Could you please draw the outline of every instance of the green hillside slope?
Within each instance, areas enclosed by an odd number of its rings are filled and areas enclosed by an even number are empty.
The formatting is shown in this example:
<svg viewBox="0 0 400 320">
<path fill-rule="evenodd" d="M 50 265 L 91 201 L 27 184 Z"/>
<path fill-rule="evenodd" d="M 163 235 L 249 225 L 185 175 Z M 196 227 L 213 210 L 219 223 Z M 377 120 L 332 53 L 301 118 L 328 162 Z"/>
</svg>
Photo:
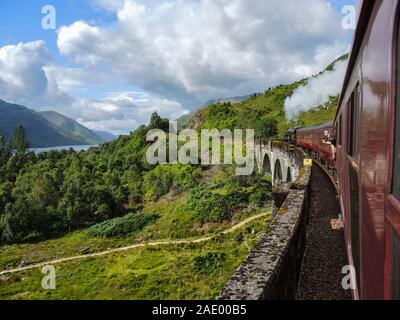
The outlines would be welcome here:
<svg viewBox="0 0 400 320">
<path fill-rule="evenodd" d="M 194 118 L 191 119 L 188 126 L 195 129 L 211 128 L 224 129 L 254 129 L 257 138 L 262 138 L 273 137 L 283 133 L 287 129 L 289 125 L 286 120 L 284 106 L 286 98 L 292 95 L 295 89 L 306 83 L 305 79 L 292 84 L 286 85 L 281 85 L 267 90 L 263 93 L 258 93 L 253 95 L 248 99 L 242 102 L 236 104 L 226 103 L 221 103 L 213 104 L 199 111 Z M 270 129 L 276 127 L 277 129 L 270 133 Z"/>
<path fill-rule="evenodd" d="M 333 119 L 335 116 L 338 100 L 338 96 L 330 97 L 330 100 L 324 104 L 305 112 L 301 112 L 298 118 L 289 122 L 286 116 L 284 107 L 286 99 L 292 95 L 296 89 L 307 84 L 310 79 L 304 79 L 293 83 L 270 88 L 263 93 L 256 93 L 252 95 L 247 99 L 241 102 L 233 104 L 228 102 L 218 102 L 210 105 L 202 109 L 193 115 L 190 119 L 185 118 L 185 122 L 188 127 L 196 129 L 210 128 L 225 129 L 254 129 L 256 138 L 261 138 L 282 137 L 287 129 L 291 127 L 318 125 Z M 336 63 L 347 59 L 348 55 L 346 54 L 337 59 L 326 68 L 317 75 L 332 71 Z"/>
<path fill-rule="evenodd" d="M 109 142 L 114 140 L 118 138 L 118 136 L 110 132 L 106 131 L 96 130 L 92 130 L 95 134 L 101 138 L 106 142 Z"/>
<path fill-rule="evenodd" d="M 98 135 L 92 131 L 85 127 L 81 125 L 77 122 L 58 113 L 53 111 L 47 111 L 45 112 L 39 112 L 43 117 L 51 123 L 55 125 L 63 135 L 77 141 L 81 141 L 83 145 L 93 145 L 101 143 L 105 141 Z"/>
<path fill-rule="evenodd" d="M 50 147 L 68 145 L 77 145 L 82 144 L 82 142 L 71 137 L 68 137 L 58 131 L 58 129 L 44 118 L 38 113 L 25 107 L 19 105 L 7 103 L 7 102 L 0 100 L 0 133 L 4 135 L 7 140 L 11 138 L 17 124 L 22 124 L 25 128 L 32 147 Z"/>
<path fill-rule="evenodd" d="M 0 100 L 0 134 L 4 135 L 7 140 L 11 138 L 15 129 L 18 124 L 22 124 L 26 130 L 31 147 L 50 147 L 74 145 L 91 145 L 103 143 L 105 140 L 95 133 L 73 120 L 55 112 L 36 112 L 21 105 L 13 104 Z"/>
</svg>

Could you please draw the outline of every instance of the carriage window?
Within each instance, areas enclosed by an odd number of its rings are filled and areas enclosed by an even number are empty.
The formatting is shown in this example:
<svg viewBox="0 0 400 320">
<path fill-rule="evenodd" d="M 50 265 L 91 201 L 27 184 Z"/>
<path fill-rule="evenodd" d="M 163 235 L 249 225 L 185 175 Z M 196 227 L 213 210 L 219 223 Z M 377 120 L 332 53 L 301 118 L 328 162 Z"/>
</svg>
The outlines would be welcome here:
<svg viewBox="0 0 400 320">
<path fill-rule="evenodd" d="M 360 137 L 359 139 L 360 133 L 360 122 L 361 102 L 361 93 L 359 84 L 358 83 L 355 90 L 354 101 L 354 126 L 355 130 L 353 138 L 354 140 L 353 152 L 353 156 L 357 156 L 359 152 L 360 144 Z"/>
<path fill-rule="evenodd" d="M 361 98 L 359 86 L 358 84 L 351 96 L 348 106 L 349 110 L 349 124 L 348 147 L 348 154 L 353 157 L 357 156 L 359 148 L 359 138 L 358 134 L 359 132 L 358 128 L 359 124 L 359 113 L 361 102 Z"/>
<path fill-rule="evenodd" d="M 360 229 L 359 194 L 359 183 L 358 174 L 351 164 L 349 166 L 349 175 L 350 197 L 350 210 L 351 232 L 351 241 L 352 253 L 354 264 L 356 270 L 357 284 L 360 285 Z"/>
<path fill-rule="evenodd" d="M 337 134 L 338 138 L 338 143 L 341 147 L 342 145 L 342 135 L 343 137 L 342 130 L 342 116 L 340 116 L 339 121 L 339 126 Z"/>
<path fill-rule="evenodd" d="M 390 228 L 391 250 L 391 263 L 392 285 L 392 299 L 396 300 L 400 300 L 400 240 L 399 238 L 393 229 L 394 228 Z"/>
<path fill-rule="evenodd" d="M 394 138 L 393 171 L 393 195 L 400 201 L 400 100 L 399 96 L 400 86 L 400 59 L 397 59 L 397 82 L 396 84 L 397 88 L 395 114 L 395 133 Z M 400 56 L 400 49 L 399 47 L 398 52 Z M 399 36 L 400 38 L 400 31 Z M 400 47 L 400 40 L 399 45 Z"/>
<path fill-rule="evenodd" d="M 347 151 L 349 155 L 352 155 L 353 145 L 354 123 L 353 125 L 354 113 L 354 106 L 353 99 L 354 99 L 353 95 L 352 95 L 348 103 L 348 136 Z"/>
</svg>

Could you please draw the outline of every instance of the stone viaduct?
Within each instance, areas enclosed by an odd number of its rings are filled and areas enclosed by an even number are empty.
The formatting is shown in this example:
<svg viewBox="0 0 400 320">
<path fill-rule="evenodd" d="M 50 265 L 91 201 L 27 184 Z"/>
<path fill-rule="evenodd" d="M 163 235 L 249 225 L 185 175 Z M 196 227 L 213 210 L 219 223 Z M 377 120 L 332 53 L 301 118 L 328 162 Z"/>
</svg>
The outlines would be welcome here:
<svg viewBox="0 0 400 320">
<path fill-rule="evenodd" d="M 272 182 L 274 186 L 282 182 L 289 182 L 295 181 L 298 177 L 300 168 L 302 167 L 302 157 L 299 157 L 295 150 L 286 144 L 278 142 L 264 141 L 257 141 L 255 145 L 255 150 L 257 163 L 259 172 L 263 173 L 263 174 L 272 176 Z"/>
<path fill-rule="evenodd" d="M 273 190 L 273 220 L 267 231 L 262 237 L 259 243 L 250 253 L 217 297 L 218 300 L 268 300 L 293 299 L 297 288 L 305 247 L 305 238 L 310 198 L 311 167 L 303 167 L 304 159 L 309 157 L 304 151 L 280 142 L 258 141 L 255 145 L 258 168 L 262 173 L 272 176 Z"/>
</svg>

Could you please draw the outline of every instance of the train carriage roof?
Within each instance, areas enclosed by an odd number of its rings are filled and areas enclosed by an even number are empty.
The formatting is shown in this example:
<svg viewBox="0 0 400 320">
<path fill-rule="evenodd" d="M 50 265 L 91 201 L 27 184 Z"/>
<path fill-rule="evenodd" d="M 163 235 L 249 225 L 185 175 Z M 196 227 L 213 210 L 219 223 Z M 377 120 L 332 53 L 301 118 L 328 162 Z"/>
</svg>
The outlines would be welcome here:
<svg viewBox="0 0 400 320">
<path fill-rule="evenodd" d="M 297 132 L 306 132 L 311 130 L 315 130 L 330 129 L 333 127 L 333 121 L 332 121 L 316 126 L 304 127 L 297 130 Z"/>
</svg>

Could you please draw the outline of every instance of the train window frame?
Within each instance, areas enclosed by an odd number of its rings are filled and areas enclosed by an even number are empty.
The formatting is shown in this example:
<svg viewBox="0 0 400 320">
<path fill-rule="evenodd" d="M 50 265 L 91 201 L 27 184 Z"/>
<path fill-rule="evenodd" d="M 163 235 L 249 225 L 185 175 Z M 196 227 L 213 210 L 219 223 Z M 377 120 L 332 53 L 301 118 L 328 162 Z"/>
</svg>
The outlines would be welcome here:
<svg viewBox="0 0 400 320">
<path fill-rule="evenodd" d="M 352 93 L 347 104 L 347 119 L 348 126 L 347 135 L 347 151 L 348 155 L 352 156 L 353 142 L 352 138 L 354 129 L 353 124 L 353 104 L 354 106 L 353 99 L 353 93 Z"/>
<path fill-rule="evenodd" d="M 360 141 L 358 133 L 359 131 L 359 119 L 361 103 L 361 96 L 360 87 L 359 83 L 357 83 L 350 97 L 348 104 L 347 103 L 348 109 L 348 127 L 349 129 L 347 133 L 348 143 L 347 147 L 347 151 L 348 155 L 355 159 L 358 156 L 360 144 Z"/>
<path fill-rule="evenodd" d="M 360 83 L 357 83 L 357 84 L 354 91 L 355 94 L 354 99 L 354 127 L 355 125 L 354 135 L 353 156 L 358 156 L 360 148 L 360 114 L 362 105 L 361 100 L 361 92 Z"/>
<path fill-rule="evenodd" d="M 338 134 L 338 143 L 341 147 L 343 145 L 343 141 L 342 136 L 343 138 L 343 131 L 342 133 L 343 127 L 343 115 L 340 115 L 339 120 L 339 126 L 337 136 Z"/>
<path fill-rule="evenodd" d="M 400 300 L 400 238 L 392 227 L 390 225 L 389 229 L 390 245 L 390 252 L 391 260 L 390 264 L 391 276 L 391 284 L 392 282 L 391 291 L 391 298 L 394 300 Z"/>
<path fill-rule="evenodd" d="M 395 97 L 396 97 L 394 102 L 395 106 L 394 111 L 394 120 L 395 118 L 394 127 L 393 145 L 392 164 L 392 179 L 391 194 L 400 202 L 400 101 L 399 97 L 400 87 L 400 32 L 398 32 L 397 38 L 397 49 L 395 67 L 396 65 L 395 78 Z"/>
</svg>

